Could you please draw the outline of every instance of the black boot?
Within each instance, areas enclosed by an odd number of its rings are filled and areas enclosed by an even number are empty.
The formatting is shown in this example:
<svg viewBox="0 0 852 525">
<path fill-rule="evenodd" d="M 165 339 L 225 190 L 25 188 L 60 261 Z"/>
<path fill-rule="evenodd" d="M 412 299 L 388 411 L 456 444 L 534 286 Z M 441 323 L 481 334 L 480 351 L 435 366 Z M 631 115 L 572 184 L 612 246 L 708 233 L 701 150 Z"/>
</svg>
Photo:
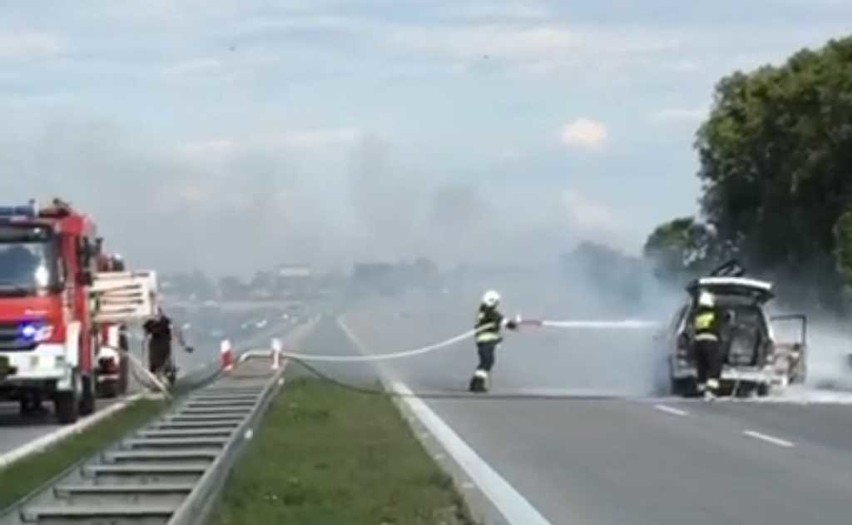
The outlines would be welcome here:
<svg viewBox="0 0 852 525">
<path fill-rule="evenodd" d="M 487 392 L 487 376 L 483 371 L 477 370 L 471 380 L 469 388 L 471 392 Z"/>
</svg>

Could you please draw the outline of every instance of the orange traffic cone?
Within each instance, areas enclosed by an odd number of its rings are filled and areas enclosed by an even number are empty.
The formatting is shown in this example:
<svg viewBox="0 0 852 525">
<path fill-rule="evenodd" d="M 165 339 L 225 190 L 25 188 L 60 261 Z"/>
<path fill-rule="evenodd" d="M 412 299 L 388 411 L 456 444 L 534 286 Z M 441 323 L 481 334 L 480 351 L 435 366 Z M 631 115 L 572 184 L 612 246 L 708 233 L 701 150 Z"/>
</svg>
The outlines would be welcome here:
<svg viewBox="0 0 852 525">
<path fill-rule="evenodd" d="M 221 342 L 220 349 L 220 353 L 221 369 L 226 372 L 230 372 L 233 368 L 234 363 L 233 360 L 233 353 L 230 341 L 226 339 Z"/>
</svg>

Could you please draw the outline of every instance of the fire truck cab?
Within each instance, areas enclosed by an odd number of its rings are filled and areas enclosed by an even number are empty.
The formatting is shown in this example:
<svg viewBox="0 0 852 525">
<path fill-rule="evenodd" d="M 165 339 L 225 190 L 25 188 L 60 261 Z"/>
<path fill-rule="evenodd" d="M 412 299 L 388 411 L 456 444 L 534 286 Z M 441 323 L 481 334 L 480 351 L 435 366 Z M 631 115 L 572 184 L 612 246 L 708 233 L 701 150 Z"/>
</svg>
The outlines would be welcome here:
<svg viewBox="0 0 852 525">
<path fill-rule="evenodd" d="M 102 342 L 104 323 L 118 324 L 149 314 L 154 308 L 153 273 L 145 274 L 141 279 L 125 272 L 98 273 L 102 241 L 97 236 L 96 223 L 58 198 L 49 206 L 40 210 L 33 200 L 26 206 L 0 206 L 0 399 L 19 401 L 23 413 L 47 400 L 53 401 L 57 418 L 62 423 L 69 423 L 94 411 L 98 372 L 96 360 Z"/>
</svg>

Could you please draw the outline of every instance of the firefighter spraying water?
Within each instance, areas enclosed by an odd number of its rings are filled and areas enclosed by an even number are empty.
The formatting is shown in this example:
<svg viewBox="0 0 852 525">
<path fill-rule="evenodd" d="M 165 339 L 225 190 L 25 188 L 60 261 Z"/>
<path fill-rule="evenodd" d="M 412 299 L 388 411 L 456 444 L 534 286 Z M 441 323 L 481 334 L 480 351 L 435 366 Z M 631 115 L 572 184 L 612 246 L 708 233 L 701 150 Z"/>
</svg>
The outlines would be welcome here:
<svg viewBox="0 0 852 525">
<path fill-rule="evenodd" d="M 487 392 L 489 387 L 489 375 L 495 361 L 495 353 L 497 348 L 502 341 L 501 331 L 504 327 L 514 331 L 518 328 L 519 320 L 509 320 L 504 318 L 498 307 L 500 303 L 500 296 L 498 292 L 492 290 L 485 292 L 480 305 L 477 320 L 475 325 L 477 350 L 479 359 L 479 363 L 470 382 L 469 388 L 470 392 Z"/>
</svg>

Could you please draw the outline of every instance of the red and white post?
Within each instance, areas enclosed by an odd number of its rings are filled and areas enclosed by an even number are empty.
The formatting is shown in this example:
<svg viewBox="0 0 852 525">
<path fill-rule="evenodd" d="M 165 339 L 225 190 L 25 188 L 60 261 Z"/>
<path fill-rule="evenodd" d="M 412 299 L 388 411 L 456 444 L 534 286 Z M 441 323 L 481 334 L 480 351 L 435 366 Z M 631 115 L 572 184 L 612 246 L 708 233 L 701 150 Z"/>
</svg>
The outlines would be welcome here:
<svg viewBox="0 0 852 525">
<path fill-rule="evenodd" d="M 233 351 L 230 340 L 225 339 L 221 342 L 220 347 L 220 359 L 221 369 L 226 372 L 230 372 L 233 368 L 234 364 Z"/>
<path fill-rule="evenodd" d="M 283 346 L 281 340 L 275 337 L 272 341 L 272 370 L 279 370 L 281 366 L 281 353 L 283 350 Z"/>
</svg>

